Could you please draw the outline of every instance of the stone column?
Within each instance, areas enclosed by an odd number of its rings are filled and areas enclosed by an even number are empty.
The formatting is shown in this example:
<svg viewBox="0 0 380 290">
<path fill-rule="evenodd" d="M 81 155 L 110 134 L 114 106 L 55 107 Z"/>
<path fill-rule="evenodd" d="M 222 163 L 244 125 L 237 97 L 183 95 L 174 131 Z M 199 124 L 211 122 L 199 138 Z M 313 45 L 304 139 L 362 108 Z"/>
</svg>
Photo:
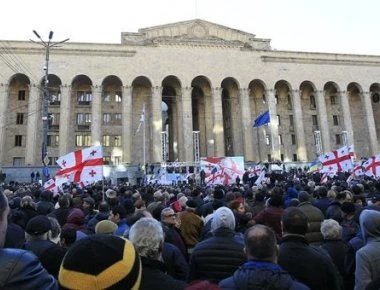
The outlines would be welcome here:
<svg viewBox="0 0 380 290">
<path fill-rule="evenodd" d="M 122 89 L 122 135 L 123 161 L 125 163 L 132 163 L 132 138 L 133 134 L 132 121 L 132 114 L 133 110 L 132 105 L 132 86 L 123 86 Z M 145 118 L 146 123 L 146 115 Z"/>
<path fill-rule="evenodd" d="M 205 96 L 204 114 L 201 116 L 204 116 L 205 128 L 205 144 L 206 146 L 205 151 L 205 155 L 200 156 L 202 157 L 211 156 L 216 156 L 215 149 L 215 144 L 213 126 L 213 105 L 212 90 L 209 92 L 212 94 Z"/>
<path fill-rule="evenodd" d="M 344 91 L 340 92 L 341 109 L 343 113 L 344 127 L 345 131 L 347 131 L 347 141 L 348 145 L 350 145 L 354 144 L 354 142 L 352 124 L 350 109 L 349 100 L 349 91 Z"/>
<path fill-rule="evenodd" d="M 65 85 L 60 87 L 61 93 L 60 113 L 59 136 L 59 155 L 62 156 L 72 151 L 74 144 L 74 137 L 70 131 L 70 124 L 75 124 L 75 119 L 73 122 L 71 119 L 71 86 Z"/>
<path fill-rule="evenodd" d="M 362 96 L 362 99 L 364 103 L 364 109 L 365 117 L 368 129 L 369 137 L 370 152 L 369 153 L 370 155 L 374 155 L 378 153 L 377 135 L 372 105 L 371 100 L 371 92 L 364 92 Z M 352 144 L 347 144 L 350 145 Z"/>
<path fill-rule="evenodd" d="M 38 85 L 34 84 L 28 87 L 30 91 L 29 96 L 28 107 L 27 128 L 25 158 L 25 164 L 36 165 L 42 164 L 42 135 L 38 136 L 39 133 L 42 132 L 42 115 L 41 117 L 42 104 L 41 102 L 42 98 L 41 91 Z M 30 112 L 34 112 L 33 114 Z"/>
<path fill-rule="evenodd" d="M 277 115 L 277 111 L 275 99 L 275 90 L 271 89 L 267 90 L 266 91 L 266 97 L 268 104 L 268 108 L 270 112 L 270 121 L 269 125 L 271 138 L 271 155 L 272 159 L 279 160 L 280 160 L 280 147 L 278 139 L 279 132 L 278 130 Z"/>
<path fill-rule="evenodd" d="M 244 148 L 244 156 L 246 161 L 253 161 L 254 159 L 253 144 L 253 127 L 251 118 L 250 114 L 251 110 L 249 100 L 249 95 L 250 89 L 248 88 L 242 88 L 244 89 L 240 89 L 240 93 L 239 95 L 240 99 L 241 111 L 241 120 L 243 136 Z"/>
<path fill-rule="evenodd" d="M 212 92 L 213 114 L 213 131 L 214 139 L 215 157 L 221 157 L 225 156 L 224 130 L 223 123 L 222 97 L 222 89 L 220 88 L 212 88 Z"/>
<path fill-rule="evenodd" d="M 5 147 L 6 131 L 8 115 L 7 116 L 8 102 L 8 95 L 9 93 L 8 88 L 8 84 L 6 84 L 0 83 L 0 105 L 1 103 L 0 110 L 0 164 L 5 165 Z"/>
<path fill-rule="evenodd" d="M 98 145 L 98 144 L 102 145 L 103 141 L 102 134 L 102 86 L 100 86 L 94 85 L 96 86 L 92 86 L 92 93 L 91 122 L 91 134 L 92 144 L 94 145 Z"/>
<path fill-rule="evenodd" d="M 322 154 L 325 152 L 329 152 L 331 151 L 330 138 L 330 134 L 328 122 L 326 105 L 325 100 L 325 92 L 320 90 L 317 90 L 314 92 L 316 101 L 318 118 L 319 125 L 319 129 L 321 133 L 322 145 Z"/>
<path fill-rule="evenodd" d="M 160 163 L 162 160 L 161 143 L 162 121 L 162 112 L 161 108 L 162 96 L 162 87 L 156 86 L 152 88 L 152 107 L 151 105 L 152 113 L 152 119 L 151 130 L 152 134 L 151 151 L 150 149 L 152 163 Z"/>
<path fill-rule="evenodd" d="M 307 161 L 307 156 L 305 140 L 305 135 L 303 122 L 303 118 L 301 102 L 301 91 L 297 90 L 294 90 L 289 93 L 291 93 L 293 108 L 293 118 L 294 122 L 296 139 L 297 143 L 297 155 L 299 160 L 302 161 Z"/>
<path fill-rule="evenodd" d="M 180 157 L 180 161 L 190 162 L 194 162 L 193 149 L 193 138 L 192 134 L 193 130 L 192 107 L 192 93 L 193 87 L 183 87 L 182 90 L 182 127 L 183 145 L 181 146 L 183 149 L 183 153 Z"/>
</svg>

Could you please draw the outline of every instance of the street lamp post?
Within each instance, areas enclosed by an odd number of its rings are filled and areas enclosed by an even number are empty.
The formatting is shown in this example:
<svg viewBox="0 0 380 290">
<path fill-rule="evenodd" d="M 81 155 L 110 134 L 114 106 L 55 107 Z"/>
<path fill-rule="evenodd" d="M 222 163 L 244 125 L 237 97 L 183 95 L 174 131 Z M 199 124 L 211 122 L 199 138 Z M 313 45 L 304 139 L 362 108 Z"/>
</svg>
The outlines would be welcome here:
<svg viewBox="0 0 380 290">
<path fill-rule="evenodd" d="M 38 42 L 31 40 L 33 42 L 43 46 L 45 49 L 45 64 L 43 68 L 45 72 L 44 79 L 43 101 L 42 104 L 42 153 L 41 158 L 43 166 L 42 183 L 46 182 L 49 174 L 47 165 L 49 163 L 47 147 L 48 137 L 48 114 L 49 92 L 49 82 L 48 78 L 49 74 L 49 58 L 50 48 L 59 46 L 61 44 L 69 40 L 69 38 L 59 42 L 51 42 L 53 35 L 53 31 L 50 31 L 47 42 L 44 41 L 37 32 L 35 29 L 33 32 L 40 41 Z"/>
</svg>

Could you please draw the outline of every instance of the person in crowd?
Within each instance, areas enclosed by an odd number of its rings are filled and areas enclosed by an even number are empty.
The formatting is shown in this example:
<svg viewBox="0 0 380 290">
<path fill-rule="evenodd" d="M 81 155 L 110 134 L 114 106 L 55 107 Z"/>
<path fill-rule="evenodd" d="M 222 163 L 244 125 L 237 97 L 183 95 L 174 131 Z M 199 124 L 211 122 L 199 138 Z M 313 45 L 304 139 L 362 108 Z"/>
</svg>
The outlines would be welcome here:
<svg viewBox="0 0 380 290">
<path fill-rule="evenodd" d="M 223 280 L 219 284 L 220 289 L 274 289 L 283 290 L 287 289 L 294 290 L 306 290 L 310 288 L 303 284 L 294 280 L 289 273 L 285 271 L 277 264 L 278 254 L 278 250 L 276 236 L 273 230 L 266 226 L 262 225 L 255 225 L 247 230 L 244 236 L 245 252 L 248 261 L 241 266 L 232 276 Z"/>
<path fill-rule="evenodd" d="M 40 200 L 41 201 L 37 202 L 37 213 L 40 215 L 47 215 L 52 212 L 55 208 L 54 209 L 54 205 L 51 200 L 52 200 L 53 194 L 51 191 L 45 190 L 41 192 L 40 196 Z"/>
<path fill-rule="evenodd" d="M 84 198 L 82 208 L 83 206 L 83 211 L 85 214 L 85 224 L 87 224 L 89 220 L 93 218 L 97 213 L 94 209 L 95 205 L 95 201 L 92 197 L 88 196 L 89 197 Z"/>
<path fill-rule="evenodd" d="M 200 236 L 203 226 L 203 222 L 201 218 L 195 213 L 197 206 L 196 202 L 191 199 L 186 202 L 186 206 L 185 210 L 179 213 L 179 217 L 181 221 L 180 229 L 182 236 L 184 240 L 189 253 L 191 252 L 195 245 L 199 242 Z"/>
<path fill-rule="evenodd" d="M 9 210 L 8 201 L 4 194 L 0 190 L 0 259 L 1 263 L 0 272 L 0 288 L 9 290 L 30 289 L 57 289 L 57 283 L 53 276 L 50 275 L 43 267 L 36 256 L 31 253 L 31 252 L 20 249 L 3 249 L 7 228 Z"/>
<path fill-rule="evenodd" d="M 243 198 L 239 198 L 234 200 L 229 203 L 229 208 L 233 211 L 235 219 L 236 227 L 236 232 L 239 232 L 244 233 L 245 231 L 249 226 L 249 222 L 250 222 L 252 218 L 252 214 L 250 212 L 246 212 L 246 208 L 245 208 Z"/>
<path fill-rule="evenodd" d="M 355 219 L 356 209 L 355 204 L 352 202 L 344 202 L 341 207 L 343 214 L 343 218 L 340 224 L 342 227 L 342 239 L 347 242 L 354 238 L 360 230 L 359 225 L 356 221 Z"/>
<path fill-rule="evenodd" d="M 84 222 L 85 216 L 82 210 L 78 208 L 73 208 L 70 212 L 68 216 L 67 221 L 62 228 L 64 229 L 68 228 L 72 228 L 78 231 L 81 231 L 86 234 L 90 234 L 90 233 L 87 229 Z"/>
<path fill-rule="evenodd" d="M 312 205 L 311 201 L 311 197 L 309 193 L 305 191 L 300 191 L 298 194 L 298 199 L 301 203 L 297 206 L 307 217 L 309 225 L 308 230 L 305 236 L 309 244 L 314 245 L 319 245 L 322 241 L 321 224 L 324 219 L 324 215 L 320 209 Z"/>
<path fill-rule="evenodd" d="M 118 228 L 118 225 L 112 221 L 110 220 L 103 220 L 96 224 L 95 229 L 95 233 L 98 234 L 107 234 L 114 235 L 116 232 Z"/>
<path fill-rule="evenodd" d="M 341 209 L 341 207 L 342 203 L 346 201 L 347 197 L 347 193 L 343 191 L 342 192 L 338 192 L 338 193 L 335 200 L 334 200 L 330 203 L 328 208 L 327 208 L 325 217 L 328 219 L 333 218 L 331 219 L 335 219 L 338 223 L 341 223 L 343 219 L 343 213 Z"/>
<path fill-rule="evenodd" d="M 328 190 L 325 186 L 318 186 L 320 187 L 316 188 L 316 192 L 318 197 L 318 199 L 314 201 L 313 205 L 321 210 L 324 215 L 326 214 L 326 211 L 331 201 L 327 196 Z"/>
<path fill-rule="evenodd" d="M 273 188 L 268 202 L 269 206 L 263 210 L 253 219 L 255 223 L 264 225 L 268 226 L 274 230 L 276 234 L 278 242 L 280 240 L 282 235 L 281 222 L 281 218 L 283 214 L 283 195 L 280 187 Z"/>
<path fill-rule="evenodd" d="M 120 236 L 120 237 L 123 236 L 124 232 L 129 230 L 129 226 L 126 219 L 126 211 L 124 207 L 120 205 L 117 205 L 111 209 L 111 212 L 109 218 L 112 222 L 116 223 L 118 227 L 115 233 L 115 235 Z"/>
<path fill-rule="evenodd" d="M 142 270 L 139 257 L 130 241 L 113 235 L 97 234 L 88 236 L 76 242 L 70 248 L 64 258 L 61 265 L 58 277 L 59 284 L 61 289 L 118 289 L 139 290 L 142 277 Z M 159 280 L 154 283 L 161 283 Z"/>
<path fill-rule="evenodd" d="M 296 279 L 314 290 L 340 290 L 339 275 L 332 260 L 327 253 L 309 245 L 305 236 L 308 229 L 308 222 L 307 217 L 299 208 L 290 207 L 283 212 L 282 223 L 284 234 L 280 244 L 278 264 L 292 275 Z"/>
<path fill-rule="evenodd" d="M 110 214 L 110 209 L 109 204 L 105 201 L 103 201 L 99 203 L 98 208 L 98 212 L 93 218 L 88 221 L 87 225 L 87 229 L 93 233 L 95 233 L 95 227 L 97 223 L 103 220 L 107 220 L 109 218 Z"/>
<path fill-rule="evenodd" d="M 220 207 L 215 212 L 211 222 L 211 231 L 213 236 L 197 244 L 194 249 L 190 261 L 190 267 L 188 281 L 190 282 L 196 280 L 208 280 L 214 283 L 218 283 L 222 280 L 232 275 L 235 270 L 243 263 L 246 261 L 246 257 L 244 253 L 244 243 L 242 235 L 235 232 L 235 218 L 232 211 L 226 207 Z"/>
<path fill-rule="evenodd" d="M 161 224 L 153 218 L 140 218 L 131 228 L 129 234 L 129 239 L 133 244 L 137 252 L 141 256 L 142 272 L 140 290 L 160 289 L 181 290 L 186 288 L 187 284 L 183 281 L 175 279 L 163 271 L 162 253 L 164 242 L 164 233 Z"/>
<path fill-rule="evenodd" d="M 342 228 L 337 221 L 331 219 L 327 219 L 322 222 L 321 226 L 321 230 L 323 237 L 323 241 L 321 247 L 326 250 L 334 263 L 342 278 L 345 286 L 344 289 L 352 289 L 352 278 L 349 274 L 347 270 L 347 254 L 349 250 L 349 245 L 342 240 Z"/>
<path fill-rule="evenodd" d="M 171 207 L 166 207 L 161 212 L 161 222 L 165 236 L 165 241 L 174 245 L 179 249 L 185 259 L 188 260 L 188 254 L 186 244 L 181 232 L 180 227 L 181 222 L 178 216 Z"/>
<path fill-rule="evenodd" d="M 38 215 L 37 210 L 36 204 L 34 202 L 31 196 L 27 195 L 28 196 L 25 196 L 21 199 L 19 212 L 21 213 L 23 217 L 22 218 L 19 222 L 19 225 L 25 229 L 26 225 L 30 219 Z"/>
<path fill-rule="evenodd" d="M 70 196 L 66 194 L 61 196 L 60 196 L 58 200 L 58 205 L 59 207 L 53 210 L 49 215 L 49 216 L 54 217 L 57 219 L 61 227 L 67 222 L 67 218 L 71 210 L 70 203 Z"/>
<path fill-rule="evenodd" d="M 380 278 L 380 212 L 373 210 L 364 210 L 360 216 L 360 226 L 362 233 L 364 241 L 364 246 L 356 252 L 355 286 L 355 290 L 360 290 L 365 289 L 365 287 L 373 281 Z"/>
</svg>

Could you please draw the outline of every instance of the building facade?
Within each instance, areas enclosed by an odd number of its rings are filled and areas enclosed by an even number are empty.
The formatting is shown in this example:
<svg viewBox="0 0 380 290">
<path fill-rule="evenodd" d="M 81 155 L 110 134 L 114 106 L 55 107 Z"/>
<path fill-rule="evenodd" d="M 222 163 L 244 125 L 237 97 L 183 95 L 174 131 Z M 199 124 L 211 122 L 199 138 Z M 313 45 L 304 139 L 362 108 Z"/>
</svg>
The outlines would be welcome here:
<svg viewBox="0 0 380 290">
<path fill-rule="evenodd" d="M 48 156 L 52 165 L 59 156 L 75 150 L 96 144 L 103 144 L 106 163 L 111 165 L 126 164 L 159 163 L 165 161 L 193 162 L 204 156 L 244 156 L 245 161 L 269 161 L 274 159 L 286 162 L 314 160 L 318 154 L 353 143 L 358 157 L 377 154 L 380 134 L 380 56 L 280 51 L 271 48 L 269 39 L 257 38 L 252 34 L 197 19 L 188 21 L 142 29 L 135 33 L 121 33 L 121 44 L 69 43 L 50 50 L 49 74 L 48 78 L 49 102 Z M 44 48 L 28 41 L 1 41 L 0 57 L 0 166 L 37 166 L 41 163 L 42 131 L 42 111 L 45 52 Z M 271 117 L 270 125 L 253 129 L 253 119 L 269 108 Z"/>
</svg>

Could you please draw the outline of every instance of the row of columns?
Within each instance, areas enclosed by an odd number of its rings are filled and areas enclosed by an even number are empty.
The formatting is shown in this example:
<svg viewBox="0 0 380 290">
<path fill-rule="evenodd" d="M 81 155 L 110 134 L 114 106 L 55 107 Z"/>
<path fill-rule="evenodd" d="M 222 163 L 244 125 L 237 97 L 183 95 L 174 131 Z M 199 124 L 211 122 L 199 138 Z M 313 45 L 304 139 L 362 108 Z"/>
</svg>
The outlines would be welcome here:
<svg viewBox="0 0 380 290">
<path fill-rule="evenodd" d="M 208 155 L 219 156 L 224 156 L 225 152 L 223 128 L 222 93 L 222 88 L 212 88 L 211 93 L 211 106 L 205 105 L 205 111 L 210 112 L 210 106 L 212 111 L 212 124 L 205 123 L 207 149 Z M 178 142 L 179 160 L 187 162 L 193 162 L 192 117 L 192 87 L 183 87 L 181 96 L 178 101 L 178 124 L 181 130 Z M 30 89 L 28 108 L 28 117 L 25 160 L 26 164 L 40 164 L 40 155 L 36 150 L 40 147 L 38 135 L 41 122 L 40 108 L 41 104 L 40 91 L 37 86 L 31 84 Z M 154 85 L 151 89 L 151 122 L 150 127 L 151 148 L 147 150 L 150 155 L 150 162 L 161 162 L 161 147 L 162 113 L 161 109 L 162 95 L 162 87 Z M 257 160 L 259 155 L 258 148 L 254 148 L 251 114 L 250 99 L 250 89 L 244 88 L 239 90 L 239 98 L 241 114 L 240 120 L 242 127 L 245 160 Z M 131 163 L 132 158 L 132 90 L 132 86 L 124 86 L 122 102 L 122 132 L 123 162 Z M 69 139 L 71 118 L 71 86 L 61 86 L 60 128 L 59 135 L 60 140 L 59 147 L 60 157 L 70 151 Z M 297 143 L 297 155 L 300 160 L 307 160 L 305 137 L 300 90 L 290 91 L 292 101 L 295 131 Z M 102 142 L 102 116 L 101 105 L 102 86 L 92 86 L 93 97 L 91 111 L 92 115 L 91 134 L 93 142 Z M 325 91 L 313 91 L 317 104 L 317 109 L 324 153 L 331 150 L 325 95 Z M 8 105 L 8 85 L 0 84 L 0 91 L 0 144 L 0 163 L 3 163 L 7 122 L 6 113 Z M 377 154 L 377 141 L 375 124 L 369 92 L 364 92 L 361 96 L 364 105 L 365 117 L 369 131 L 370 154 Z M 353 133 L 349 102 L 349 96 L 341 97 L 347 92 L 340 92 L 341 107 L 343 114 L 344 128 L 347 132 L 348 143 L 353 145 Z M 280 159 L 280 145 L 278 141 L 278 127 L 275 121 L 269 124 L 272 144 L 271 154 L 274 159 Z M 275 98 L 275 90 L 270 89 L 265 91 L 266 98 L 270 112 L 271 120 L 276 120 L 277 110 Z"/>
</svg>

